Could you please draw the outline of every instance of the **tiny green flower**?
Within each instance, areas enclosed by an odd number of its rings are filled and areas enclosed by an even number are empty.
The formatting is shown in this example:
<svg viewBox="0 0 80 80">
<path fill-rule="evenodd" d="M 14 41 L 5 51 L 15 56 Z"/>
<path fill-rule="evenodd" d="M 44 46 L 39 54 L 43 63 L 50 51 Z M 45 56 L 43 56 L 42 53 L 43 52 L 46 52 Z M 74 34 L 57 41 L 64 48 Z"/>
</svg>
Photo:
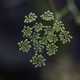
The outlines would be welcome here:
<svg viewBox="0 0 80 80">
<path fill-rule="evenodd" d="M 54 44 L 49 44 L 47 47 L 47 54 L 50 56 L 55 55 L 58 50 L 58 46 Z"/>
<path fill-rule="evenodd" d="M 51 43 L 56 43 L 58 41 L 58 37 L 57 36 L 54 32 L 53 30 L 49 31 L 48 30 L 47 39 L 50 43 L 53 42 Z"/>
<path fill-rule="evenodd" d="M 32 28 L 28 26 L 26 27 L 25 25 L 22 31 L 23 35 L 23 37 L 27 37 L 31 36 L 32 32 Z"/>
<path fill-rule="evenodd" d="M 43 45 L 47 45 L 48 41 L 47 42 L 47 38 L 48 37 L 44 36 L 39 40 L 39 44 Z"/>
<path fill-rule="evenodd" d="M 61 31 L 59 35 L 60 41 L 62 41 L 63 44 L 67 44 L 66 43 L 71 41 L 72 37 L 69 32 L 70 31 L 62 31 L 62 33 Z"/>
<path fill-rule="evenodd" d="M 31 12 L 31 14 L 30 12 L 28 16 L 25 16 L 24 24 L 25 23 L 30 23 L 34 21 L 36 21 L 37 17 L 36 14 Z"/>
<path fill-rule="evenodd" d="M 43 12 L 45 13 L 40 16 L 43 20 L 48 21 L 54 20 L 54 16 L 53 12 L 52 12 L 48 10 L 49 11 Z"/>
<path fill-rule="evenodd" d="M 36 23 L 33 27 L 36 32 L 37 32 L 41 31 L 44 27 L 42 23 Z"/>
<path fill-rule="evenodd" d="M 64 31 L 65 30 L 64 23 L 63 25 L 62 21 L 58 20 L 55 20 L 53 27 L 53 30 L 56 32 Z"/>
<path fill-rule="evenodd" d="M 28 51 L 29 51 L 31 47 L 30 43 L 26 38 L 26 40 L 19 42 L 18 43 L 19 49 L 20 51 L 28 53 Z"/>
<path fill-rule="evenodd" d="M 36 53 L 32 58 L 30 61 L 35 67 L 39 67 L 47 65 L 45 63 L 46 59 L 41 55 L 43 54 L 38 54 Z"/>
<path fill-rule="evenodd" d="M 44 32 L 44 35 L 48 35 L 49 31 L 50 33 L 52 29 L 52 26 L 44 26 L 44 30 L 43 28 Z M 52 30 L 52 32 L 53 32 L 53 31 Z"/>
</svg>

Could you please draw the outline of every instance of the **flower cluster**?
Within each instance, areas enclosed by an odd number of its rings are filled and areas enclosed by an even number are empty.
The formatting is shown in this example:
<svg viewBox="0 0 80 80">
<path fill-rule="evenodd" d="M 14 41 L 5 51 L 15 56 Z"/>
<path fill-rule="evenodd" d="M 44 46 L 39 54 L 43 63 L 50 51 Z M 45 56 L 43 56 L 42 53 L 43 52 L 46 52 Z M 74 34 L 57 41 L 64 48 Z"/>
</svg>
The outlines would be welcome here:
<svg viewBox="0 0 80 80">
<path fill-rule="evenodd" d="M 46 64 L 45 63 L 46 59 L 44 58 L 42 54 L 38 54 L 36 53 L 32 58 L 30 61 L 32 63 L 33 63 L 34 66 L 37 67 L 45 66 Z"/>
<path fill-rule="evenodd" d="M 25 25 L 22 31 L 23 35 L 23 37 L 27 37 L 26 38 L 31 36 L 32 30 L 33 29 L 28 26 L 26 27 Z"/>
<path fill-rule="evenodd" d="M 24 24 L 25 23 L 30 23 L 34 21 L 36 21 L 37 16 L 36 15 L 36 14 L 31 12 L 31 14 L 30 12 L 28 16 L 25 16 Z"/>
<path fill-rule="evenodd" d="M 18 41 L 19 50 L 23 52 L 27 52 L 26 53 L 30 50 L 31 46 L 29 41 L 26 39 L 26 40 L 19 42 Z"/>
<path fill-rule="evenodd" d="M 44 12 L 45 13 L 40 16 L 43 20 L 49 21 L 54 20 L 54 15 L 52 11 L 51 13 L 48 9 L 48 11 Z"/>
<path fill-rule="evenodd" d="M 41 21 L 36 20 L 38 17 L 35 15 L 36 14 L 31 12 L 28 16 L 25 16 L 24 24 L 25 23 L 26 23 L 23 29 L 22 30 L 23 35 L 23 39 L 22 41 L 18 43 L 19 49 L 20 51 L 28 53 L 30 50 L 32 48 L 34 52 L 34 56 L 33 54 L 32 57 L 30 61 L 35 67 L 39 67 L 47 65 L 46 64 L 46 56 L 50 56 L 55 55 L 58 51 L 60 47 L 60 45 L 65 45 L 66 43 L 70 42 L 70 41 L 72 37 L 70 34 L 70 32 L 66 30 L 65 26 L 61 20 L 59 19 L 61 18 L 56 18 L 56 17 L 55 13 L 52 12 L 48 10 L 48 11 L 45 12 L 41 15 L 39 17 Z M 48 23 L 48 25 L 43 23 L 47 21 Z M 32 22 L 35 21 L 35 22 L 33 25 Z M 58 44 L 59 42 L 60 44 L 59 46 Z M 26 24 L 29 23 L 31 24 Z M 50 23 L 52 24 L 49 24 Z"/>
</svg>

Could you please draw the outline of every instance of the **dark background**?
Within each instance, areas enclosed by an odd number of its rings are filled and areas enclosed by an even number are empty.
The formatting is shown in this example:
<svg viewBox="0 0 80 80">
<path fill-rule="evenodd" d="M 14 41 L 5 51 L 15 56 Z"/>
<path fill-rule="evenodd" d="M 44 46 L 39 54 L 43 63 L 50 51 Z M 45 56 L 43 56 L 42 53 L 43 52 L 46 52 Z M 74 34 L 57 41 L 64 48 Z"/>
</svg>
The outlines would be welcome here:
<svg viewBox="0 0 80 80">
<path fill-rule="evenodd" d="M 20 53 L 19 52 L 16 46 L 18 41 L 19 41 L 20 34 L 20 30 L 21 30 L 24 18 L 24 15 L 32 10 L 34 6 L 33 5 L 34 1 L 33 3 L 33 0 L 0 0 L 0 80 L 20 80 L 18 79 L 25 80 L 39 80 L 38 75 L 39 77 L 38 73 L 39 75 L 39 71 L 36 71 L 34 68 L 33 70 L 31 66 L 28 62 L 27 64 L 27 58 L 26 56 L 18 55 L 16 55 Z"/>
<path fill-rule="evenodd" d="M 23 26 L 24 16 L 26 14 L 29 12 L 34 10 L 35 6 L 35 0 L 0 0 L 0 80 L 16 80 L 20 79 L 25 80 L 23 79 L 28 80 L 39 80 L 40 78 L 40 69 L 34 69 L 31 64 L 29 64 L 27 59 L 29 58 L 27 56 L 17 55 L 20 53 L 17 48 L 17 43 L 20 39 L 20 32 Z M 71 49 L 70 48 L 72 55 L 73 59 L 75 64 L 80 64 L 80 25 L 79 25 L 76 23 L 72 14 L 69 14 L 64 17 L 64 18 L 67 23 L 70 24 L 70 29 L 73 34 L 74 38 L 72 42 Z M 63 4 L 63 5 L 67 3 L 64 2 L 66 0 L 60 0 L 63 2 L 58 2 L 60 1 L 58 0 L 54 3 L 56 3 L 56 5 L 60 4 L 59 6 Z M 78 9 L 80 10 L 80 1 L 78 0 L 76 0 L 76 4 Z"/>
</svg>

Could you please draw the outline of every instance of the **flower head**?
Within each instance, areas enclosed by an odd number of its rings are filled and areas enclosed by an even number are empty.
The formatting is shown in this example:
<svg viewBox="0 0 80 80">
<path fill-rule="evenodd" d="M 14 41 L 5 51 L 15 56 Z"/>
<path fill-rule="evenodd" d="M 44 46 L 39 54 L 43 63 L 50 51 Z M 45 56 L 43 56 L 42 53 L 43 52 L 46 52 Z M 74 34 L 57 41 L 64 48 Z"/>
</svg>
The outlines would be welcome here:
<svg viewBox="0 0 80 80">
<path fill-rule="evenodd" d="M 34 21 L 36 21 L 37 17 L 36 14 L 31 12 L 31 14 L 30 12 L 28 16 L 25 16 L 24 24 L 25 23 L 30 23 Z"/>
<path fill-rule="evenodd" d="M 45 63 L 46 59 L 41 55 L 43 54 L 38 54 L 36 53 L 32 58 L 30 61 L 35 67 L 39 67 L 47 65 Z"/>
<path fill-rule="evenodd" d="M 57 16 L 58 15 L 54 13 L 48 10 L 49 11 L 44 12 L 41 16 L 37 17 L 39 16 L 36 16 L 36 14 L 31 12 L 28 16 L 25 16 L 25 18 L 24 22 L 28 24 L 26 24 L 25 23 L 26 27 L 25 25 L 23 29 L 22 28 L 22 32 L 23 40 L 22 41 L 18 43 L 19 49 L 20 51 L 28 53 L 30 49 L 33 50 L 32 57 L 30 60 L 31 63 L 36 67 L 41 67 L 46 65 L 46 56 L 52 56 L 56 54 L 58 52 L 59 48 L 61 49 L 63 45 L 64 45 L 71 41 L 72 37 L 70 34 L 70 32 L 66 30 L 64 23 L 60 20 L 59 15 Z M 31 23 L 29 24 L 27 23 Z"/>
<path fill-rule="evenodd" d="M 54 16 L 53 12 L 52 12 L 48 10 L 49 11 L 43 12 L 45 13 L 40 16 L 43 20 L 48 21 L 54 20 Z"/>
<path fill-rule="evenodd" d="M 28 53 L 28 51 L 29 51 L 31 47 L 30 43 L 26 38 L 26 40 L 19 42 L 18 43 L 19 49 L 20 51 Z"/>
</svg>

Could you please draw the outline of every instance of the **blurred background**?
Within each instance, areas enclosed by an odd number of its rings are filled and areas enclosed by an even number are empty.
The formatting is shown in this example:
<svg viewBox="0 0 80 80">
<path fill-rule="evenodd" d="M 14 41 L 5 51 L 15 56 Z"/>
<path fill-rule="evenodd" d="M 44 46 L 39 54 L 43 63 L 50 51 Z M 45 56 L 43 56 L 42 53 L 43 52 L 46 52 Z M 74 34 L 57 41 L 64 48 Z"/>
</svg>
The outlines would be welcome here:
<svg viewBox="0 0 80 80">
<path fill-rule="evenodd" d="M 26 80 L 80 80 L 80 0 L 0 0 L 0 80 L 19 80 L 17 79 Z M 36 69 L 32 67 L 32 66 L 28 61 L 30 57 L 25 54 L 26 55 L 21 55 L 21 54 L 18 50 L 17 46 L 17 42 L 21 39 L 21 32 L 20 34 L 22 27 L 23 29 L 24 16 L 30 12 L 32 11 L 37 12 L 42 12 L 48 9 L 52 9 L 50 10 L 56 9 L 57 13 L 58 11 L 61 16 L 62 16 L 63 20 L 63 21 L 68 27 L 73 37 L 73 38 L 70 45 L 65 49 L 63 50 L 64 52 L 60 54 L 58 54 L 54 56 L 49 58 L 47 64 L 47 66 L 43 68 Z"/>
</svg>

